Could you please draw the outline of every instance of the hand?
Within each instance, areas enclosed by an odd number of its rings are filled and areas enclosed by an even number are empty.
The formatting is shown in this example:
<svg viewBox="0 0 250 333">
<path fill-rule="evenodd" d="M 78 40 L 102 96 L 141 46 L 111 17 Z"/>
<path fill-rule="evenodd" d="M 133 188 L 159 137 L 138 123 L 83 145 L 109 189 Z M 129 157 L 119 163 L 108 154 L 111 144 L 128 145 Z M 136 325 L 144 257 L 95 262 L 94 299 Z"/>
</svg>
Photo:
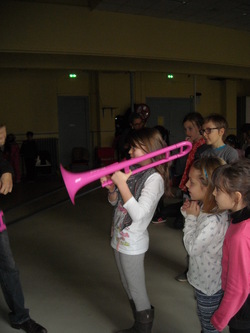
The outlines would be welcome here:
<svg viewBox="0 0 250 333">
<path fill-rule="evenodd" d="M 185 141 L 187 141 L 192 142 L 191 137 L 187 136 L 185 139 Z"/>
<path fill-rule="evenodd" d="M 180 208 L 184 211 L 186 211 L 190 206 L 190 200 L 186 199 L 182 207 Z"/>
<path fill-rule="evenodd" d="M 186 212 L 188 214 L 193 215 L 197 217 L 200 213 L 200 209 L 199 202 L 197 201 L 190 201 L 190 205 L 191 206 L 187 207 Z"/>
<path fill-rule="evenodd" d="M 11 192 L 12 192 L 13 184 L 12 178 L 12 174 L 10 173 L 3 173 L 0 179 L 0 193 L 5 195 Z"/>
<path fill-rule="evenodd" d="M 100 180 L 101 184 L 102 184 L 107 181 L 111 179 L 111 176 L 108 175 L 108 176 L 101 177 Z M 110 184 L 112 185 L 108 185 L 104 187 L 106 188 L 110 191 L 108 192 L 113 192 L 115 189 L 115 184 Z"/>
<path fill-rule="evenodd" d="M 116 171 L 112 176 L 111 178 L 115 185 L 117 185 L 118 188 L 121 183 L 126 183 L 128 179 L 132 174 L 132 172 L 130 169 L 129 173 L 125 173 L 120 171 Z"/>
</svg>

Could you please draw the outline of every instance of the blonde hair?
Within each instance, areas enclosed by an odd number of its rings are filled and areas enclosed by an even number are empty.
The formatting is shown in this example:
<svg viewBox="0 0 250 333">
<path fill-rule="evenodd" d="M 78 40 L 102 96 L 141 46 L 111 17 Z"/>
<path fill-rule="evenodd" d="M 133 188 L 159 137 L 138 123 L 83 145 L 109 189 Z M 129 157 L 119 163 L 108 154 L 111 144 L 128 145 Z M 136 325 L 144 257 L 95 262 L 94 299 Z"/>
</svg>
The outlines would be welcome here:
<svg viewBox="0 0 250 333">
<path fill-rule="evenodd" d="M 214 186 L 212 179 L 212 175 L 214 171 L 215 170 L 220 166 L 221 166 L 227 163 L 222 159 L 217 157 L 205 157 L 195 161 L 194 162 L 191 167 L 192 167 L 200 172 L 199 181 L 200 179 L 201 184 L 207 188 L 206 191 L 205 197 L 203 201 L 203 211 L 206 213 L 212 213 L 219 212 L 219 210 L 215 200 L 215 197 L 213 196 Z"/>
<path fill-rule="evenodd" d="M 157 129 L 153 128 L 141 128 L 143 129 L 133 131 L 128 138 L 128 142 L 131 147 L 137 147 L 144 151 L 146 154 L 152 152 L 162 149 L 166 147 L 166 143 L 163 139 L 160 133 Z M 165 195 L 169 196 L 171 194 L 169 182 L 169 176 L 168 163 L 164 163 L 155 167 L 156 171 L 161 175 L 164 181 L 165 187 Z M 151 159 L 152 162 L 158 161 L 166 157 L 162 154 L 158 155 Z"/>
</svg>

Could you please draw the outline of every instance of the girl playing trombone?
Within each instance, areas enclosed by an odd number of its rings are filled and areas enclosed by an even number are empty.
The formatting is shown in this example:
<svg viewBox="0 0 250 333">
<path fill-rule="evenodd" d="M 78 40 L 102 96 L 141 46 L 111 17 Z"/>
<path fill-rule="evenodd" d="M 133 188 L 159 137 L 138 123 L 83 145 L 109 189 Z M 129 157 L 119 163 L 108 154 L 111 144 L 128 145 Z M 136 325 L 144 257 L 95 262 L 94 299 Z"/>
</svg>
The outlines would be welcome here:
<svg viewBox="0 0 250 333">
<path fill-rule="evenodd" d="M 115 258 L 123 286 L 128 296 L 135 320 L 132 328 L 118 331 L 117 333 L 150 333 L 152 328 L 154 316 L 154 308 L 151 304 L 148 295 L 145 282 L 144 261 L 145 254 L 149 246 L 149 237 L 147 229 L 151 221 L 158 203 L 164 193 L 169 194 L 169 183 L 168 164 L 165 163 L 136 174 L 132 176 L 132 171 L 126 173 L 119 171 L 115 172 L 112 176 L 102 177 L 101 182 L 111 178 L 113 184 L 106 186 L 108 190 L 108 200 L 114 207 L 114 214 L 111 245 L 114 250 Z M 129 139 L 130 148 L 129 153 L 132 158 L 143 156 L 151 152 L 164 148 L 166 145 L 157 129 L 149 128 L 144 128 L 132 133 Z M 141 162 L 139 166 L 148 165 L 154 161 L 162 159 L 163 155 L 159 155 L 153 158 L 148 158 Z"/>
</svg>

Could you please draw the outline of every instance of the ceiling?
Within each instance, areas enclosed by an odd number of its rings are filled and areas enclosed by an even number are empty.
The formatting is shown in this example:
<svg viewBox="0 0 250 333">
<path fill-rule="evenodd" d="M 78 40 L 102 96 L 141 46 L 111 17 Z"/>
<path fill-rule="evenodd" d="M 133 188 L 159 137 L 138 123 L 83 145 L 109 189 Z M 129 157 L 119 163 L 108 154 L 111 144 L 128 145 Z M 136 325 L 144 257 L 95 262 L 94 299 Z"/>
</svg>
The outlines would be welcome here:
<svg viewBox="0 0 250 333">
<path fill-rule="evenodd" d="M 165 19 L 184 21 L 221 27 L 245 31 L 250 32 L 250 0 L 165 0 L 15 0 L 18 1 L 34 2 L 88 7 L 92 11 L 98 10 L 129 14 L 140 15 L 154 17 Z"/>
</svg>

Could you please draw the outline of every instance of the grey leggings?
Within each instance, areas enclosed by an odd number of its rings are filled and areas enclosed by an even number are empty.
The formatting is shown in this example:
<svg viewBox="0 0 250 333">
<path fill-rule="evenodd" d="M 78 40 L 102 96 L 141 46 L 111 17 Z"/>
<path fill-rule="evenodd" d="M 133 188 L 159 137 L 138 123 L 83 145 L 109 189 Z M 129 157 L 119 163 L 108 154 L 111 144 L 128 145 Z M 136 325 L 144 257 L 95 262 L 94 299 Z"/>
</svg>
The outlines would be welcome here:
<svg viewBox="0 0 250 333">
<path fill-rule="evenodd" d="M 115 258 L 120 275 L 122 283 L 129 298 L 129 299 L 134 301 L 137 311 L 142 311 L 147 309 L 151 309 L 151 305 L 147 293 L 145 282 L 144 261 L 145 253 L 137 255 L 127 255 L 114 250 Z"/>
</svg>

